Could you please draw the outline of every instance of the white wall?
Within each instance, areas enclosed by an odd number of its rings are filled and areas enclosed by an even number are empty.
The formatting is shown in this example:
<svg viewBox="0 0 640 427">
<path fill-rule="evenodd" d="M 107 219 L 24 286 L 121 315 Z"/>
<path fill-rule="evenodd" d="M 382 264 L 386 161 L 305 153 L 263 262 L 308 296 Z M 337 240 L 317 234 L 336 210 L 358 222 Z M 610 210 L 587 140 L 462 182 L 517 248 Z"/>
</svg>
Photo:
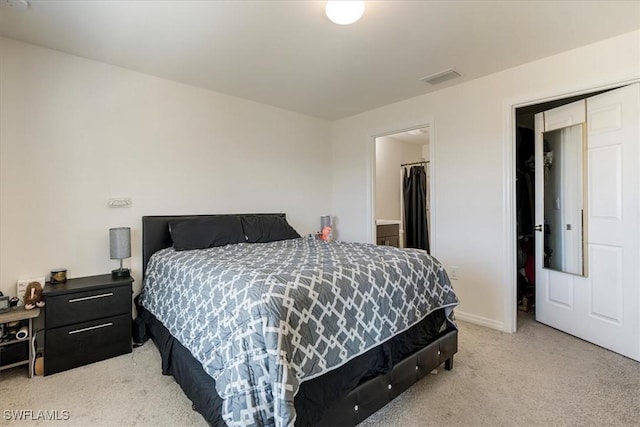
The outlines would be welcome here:
<svg viewBox="0 0 640 427">
<path fill-rule="evenodd" d="M 132 226 L 134 254 L 130 261 L 140 288 L 140 219 L 141 215 L 219 212 L 284 211 L 301 234 L 317 230 L 320 215 L 329 212 L 336 216 L 337 234 L 343 240 L 372 241 L 373 136 L 429 123 L 433 152 L 431 176 L 434 183 L 434 225 L 431 235 L 435 255 L 447 265 L 459 266 L 459 279 L 454 284 L 462 302 L 457 314 L 500 329 L 506 323 L 505 296 L 511 286 L 504 268 L 509 244 L 506 240 L 508 169 L 510 135 L 509 106 L 640 77 L 640 31 L 628 34 L 345 119 L 332 124 L 290 112 L 37 47 L 0 38 L 0 290 L 14 295 L 16 279 L 44 275 L 52 268 L 68 267 L 70 277 L 106 273 L 118 265 L 108 255 L 108 227 Z M 135 205 L 129 209 L 107 209 L 107 197 L 131 196 Z"/>
<path fill-rule="evenodd" d="M 397 220 L 401 220 L 400 203 L 400 195 L 401 183 L 400 178 L 401 164 L 422 161 L 423 146 L 401 141 L 389 136 L 377 138 L 375 147 L 376 155 L 376 182 L 375 213 L 376 219 Z"/>
<path fill-rule="evenodd" d="M 507 253 L 514 243 L 507 242 L 506 227 L 511 206 L 507 204 L 508 179 L 507 166 L 514 151 L 510 149 L 513 121 L 508 119 L 511 105 L 552 97 L 640 77 L 640 33 L 636 31 L 601 42 L 408 100 L 335 122 L 333 128 L 333 213 L 340 218 L 340 237 L 345 240 L 373 241 L 371 221 L 364 213 L 370 211 L 371 172 L 373 136 L 430 122 L 430 142 L 433 146 L 431 177 L 435 185 L 433 210 L 435 220 L 431 233 L 435 256 L 447 266 L 459 266 L 459 277 L 454 286 L 461 300 L 457 316 L 500 329 L 509 323 L 504 299 L 513 285 L 505 271 Z"/>
<path fill-rule="evenodd" d="M 44 276 L 53 268 L 67 268 L 69 277 L 108 273 L 119 264 L 109 259 L 108 228 L 129 225 L 132 229 L 132 258 L 124 263 L 132 267 L 138 290 L 141 285 L 141 215 L 265 212 L 286 212 L 292 225 L 302 234 L 318 230 L 320 215 L 330 211 L 331 173 L 330 123 L 317 119 L 23 43 L 0 38 L 0 290 L 14 296 L 16 279 Z M 133 208 L 107 209 L 107 198 L 121 196 L 133 197 Z"/>
</svg>

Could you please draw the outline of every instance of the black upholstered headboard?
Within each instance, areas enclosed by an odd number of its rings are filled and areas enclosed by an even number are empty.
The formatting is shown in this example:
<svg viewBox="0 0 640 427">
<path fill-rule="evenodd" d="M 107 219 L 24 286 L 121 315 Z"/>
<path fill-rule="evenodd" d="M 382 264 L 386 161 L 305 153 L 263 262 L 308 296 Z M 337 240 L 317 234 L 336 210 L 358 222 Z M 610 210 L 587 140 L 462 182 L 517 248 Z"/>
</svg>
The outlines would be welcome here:
<svg viewBox="0 0 640 427">
<path fill-rule="evenodd" d="M 278 216 L 286 219 L 286 214 L 282 213 L 263 213 L 257 214 L 230 214 L 208 215 L 184 215 L 162 216 L 142 216 L 142 267 L 143 275 L 145 274 L 147 265 L 151 256 L 159 250 L 172 246 L 173 243 L 169 231 L 168 223 L 173 220 L 195 218 L 199 218 L 227 216 L 262 215 Z"/>
</svg>

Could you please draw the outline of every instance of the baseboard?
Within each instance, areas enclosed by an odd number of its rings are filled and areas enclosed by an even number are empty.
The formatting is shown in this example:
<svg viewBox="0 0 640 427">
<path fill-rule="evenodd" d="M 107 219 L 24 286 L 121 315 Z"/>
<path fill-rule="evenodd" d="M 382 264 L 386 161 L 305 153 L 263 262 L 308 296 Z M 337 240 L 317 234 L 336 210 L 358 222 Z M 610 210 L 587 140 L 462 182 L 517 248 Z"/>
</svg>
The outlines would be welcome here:
<svg viewBox="0 0 640 427">
<path fill-rule="evenodd" d="M 505 331 L 505 327 L 504 322 L 498 321 L 484 317 L 464 312 L 457 310 L 454 311 L 456 319 L 486 327 L 497 330 L 501 331 Z"/>
</svg>

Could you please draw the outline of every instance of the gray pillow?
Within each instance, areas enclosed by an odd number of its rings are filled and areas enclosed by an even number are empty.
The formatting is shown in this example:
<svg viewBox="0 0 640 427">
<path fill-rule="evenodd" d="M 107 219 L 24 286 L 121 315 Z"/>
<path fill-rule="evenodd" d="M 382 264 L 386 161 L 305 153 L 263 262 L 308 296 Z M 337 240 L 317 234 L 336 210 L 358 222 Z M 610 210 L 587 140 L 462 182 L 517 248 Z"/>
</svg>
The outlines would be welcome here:
<svg viewBox="0 0 640 427">
<path fill-rule="evenodd" d="M 241 217 L 242 227 L 248 243 L 265 243 L 269 242 L 298 238 L 301 236 L 288 223 L 284 217 L 267 215 L 249 215 Z"/>
</svg>

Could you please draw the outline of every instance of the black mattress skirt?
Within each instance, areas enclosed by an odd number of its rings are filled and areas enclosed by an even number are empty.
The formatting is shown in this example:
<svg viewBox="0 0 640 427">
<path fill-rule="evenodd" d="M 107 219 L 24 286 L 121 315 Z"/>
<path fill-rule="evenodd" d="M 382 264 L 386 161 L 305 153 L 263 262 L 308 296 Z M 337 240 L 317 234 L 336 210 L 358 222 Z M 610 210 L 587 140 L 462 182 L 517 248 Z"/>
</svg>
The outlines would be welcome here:
<svg viewBox="0 0 640 427">
<path fill-rule="evenodd" d="M 394 365 L 456 328 L 448 324 L 443 308 L 432 313 L 420 322 L 407 330 L 337 368 L 311 380 L 302 382 L 294 402 L 297 414 L 296 426 L 308 426 L 321 424 L 328 409 L 336 404 L 353 389 L 370 379 L 389 372 Z M 159 350 L 162 360 L 162 374 L 172 375 L 193 404 L 193 408 L 199 412 L 211 426 L 225 426 L 222 416 L 222 400 L 216 392 L 214 379 L 205 372 L 202 366 L 182 344 L 147 310 L 138 305 L 138 314 L 146 325 L 147 332 Z"/>
</svg>

